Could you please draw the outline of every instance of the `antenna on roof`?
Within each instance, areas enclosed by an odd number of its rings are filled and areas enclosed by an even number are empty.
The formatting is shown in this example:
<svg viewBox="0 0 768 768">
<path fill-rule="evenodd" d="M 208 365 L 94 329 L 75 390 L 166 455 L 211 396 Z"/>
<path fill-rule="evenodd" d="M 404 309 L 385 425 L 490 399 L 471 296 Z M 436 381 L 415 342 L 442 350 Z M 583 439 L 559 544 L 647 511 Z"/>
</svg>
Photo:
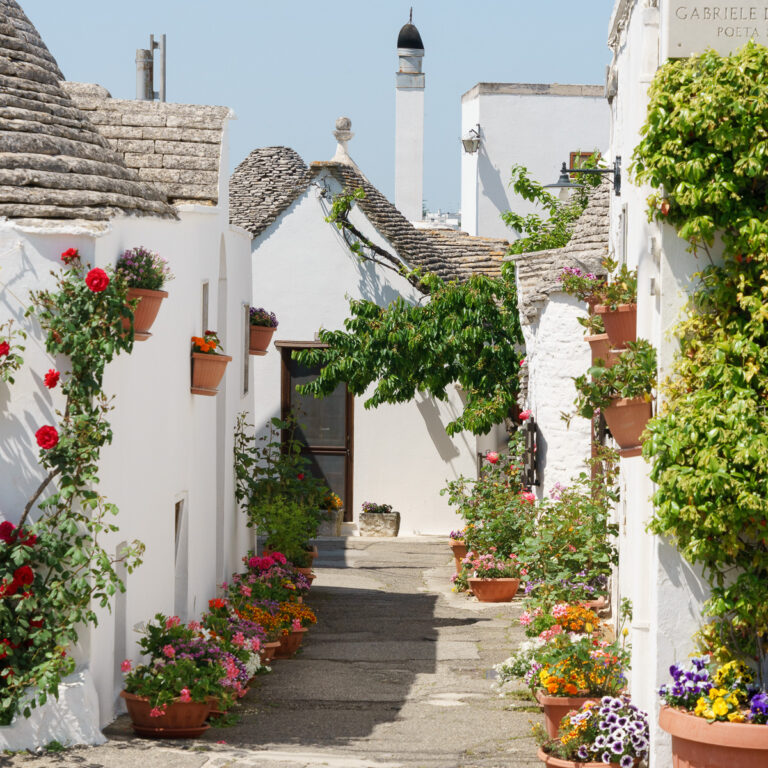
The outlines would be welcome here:
<svg viewBox="0 0 768 768">
<path fill-rule="evenodd" d="M 149 49 L 137 49 L 136 56 L 136 99 L 152 101 L 156 99 L 162 102 L 166 102 L 166 34 L 161 34 L 159 41 L 155 41 L 154 35 L 150 35 L 150 42 Z M 159 51 L 158 61 L 159 91 L 154 91 L 154 68 L 155 50 Z"/>
<path fill-rule="evenodd" d="M 413 9 L 411 5 L 410 9 L 409 20 L 409 24 L 412 24 L 412 19 Z"/>
</svg>

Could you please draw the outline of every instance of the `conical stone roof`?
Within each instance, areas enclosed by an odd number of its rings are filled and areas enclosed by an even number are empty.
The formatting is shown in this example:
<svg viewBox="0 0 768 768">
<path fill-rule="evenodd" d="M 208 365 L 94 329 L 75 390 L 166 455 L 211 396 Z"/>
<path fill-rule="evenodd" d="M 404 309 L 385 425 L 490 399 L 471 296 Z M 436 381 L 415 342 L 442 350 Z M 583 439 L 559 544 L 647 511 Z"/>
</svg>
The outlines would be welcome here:
<svg viewBox="0 0 768 768">
<path fill-rule="evenodd" d="M 153 215 L 175 217 L 175 213 L 158 189 L 139 181 L 135 172 L 127 168 L 61 86 L 64 76 L 34 27 L 15 0 L 0 0 L 0 217 L 8 218 L 105 220 L 121 214 Z"/>
</svg>

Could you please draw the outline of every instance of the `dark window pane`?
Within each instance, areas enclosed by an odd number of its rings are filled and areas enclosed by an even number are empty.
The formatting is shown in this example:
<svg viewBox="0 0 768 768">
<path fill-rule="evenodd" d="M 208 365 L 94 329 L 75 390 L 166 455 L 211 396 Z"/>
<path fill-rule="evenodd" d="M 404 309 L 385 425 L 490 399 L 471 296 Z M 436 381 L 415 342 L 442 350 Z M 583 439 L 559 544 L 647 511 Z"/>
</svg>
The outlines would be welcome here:
<svg viewBox="0 0 768 768">
<path fill-rule="evenodd" d="M 335 493 L 345 502 L 346 466 L 346 454 L 322 454 L 315 453 L 306 455 L 310 459 L 312 466 L 312 473 L 316 476 L 324 479 L 331 491 Z"/>
<path fill-rule="evenodd" d="M 318 376 L 319 368 L 310 368 L 291 359 L 289 363 L 292 410 L 300 425 L 296 437 L 309 446 L 346 448 L 345 426 L 346 412 L 346 393 L 344 384 L 340 384 L 333 393 L 326 397 L 318 399 L 311 396 L 303 396 L 296 391 L 296 386 L 307 383 Z"/>
</svg>

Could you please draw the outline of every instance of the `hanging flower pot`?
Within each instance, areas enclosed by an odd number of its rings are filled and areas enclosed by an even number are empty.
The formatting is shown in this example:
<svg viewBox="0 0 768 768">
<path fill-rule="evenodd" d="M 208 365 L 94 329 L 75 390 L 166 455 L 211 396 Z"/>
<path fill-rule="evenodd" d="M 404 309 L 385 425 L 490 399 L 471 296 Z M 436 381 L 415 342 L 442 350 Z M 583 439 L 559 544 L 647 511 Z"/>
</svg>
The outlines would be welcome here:
<svg viewBox="0 0 768 768">
<path fill-rule="evenodd" d="M 222 348 L 217 336 L 214 331 L 206 331 L 203 337 L 192 337 L 192 376 L 191 393 L 200 395 L 215 396 L 218 392 L 218 387 L 223 377 L 228 363 L 232 360 L 231 356 L 218 353 L 214 350 Z"/>
<path fill-rule="evenodd" d="M 209 728 L 205 721 L 211 709 L 212 698 L 205 702 L 183 701 L 177 700 L 168 705 L 163 715 L 159 717 L 150 716 L 153 709 L 149 699 L 129 693 L 124 690 L 119 694 L 125 701 L 136 735 L 153 738 L 193 738 L 199 736 Z"/>
<path fill-rule="evenodd" d="M 472 577 L 468 579 L 469 587 L 480 602 L 509 602 L 514 598 L 519 586 L 519 579 L 515 578 L 478 578 Z"/>
<path fill-rule="evenodd" d="M 730 722 L 709 722 L 705 719 L 668 706 L 662 706 L 659 716 L 659 726 L 672 736 L 673 768 L 761 768 L 768 765 L 768 729 L 767 725 Z"/>
<path fill-rule="evenodd" d="M 549 738 L 557 738 L 559 732 L 560 722 L 565 715 L 572 711 L 578 710 L 586 701 L 595 700 L 594 696 L 588 697 L 551 696 L 547 695 L 541 691 L 537 691 L 535 695 L 538 702 L 543 708 L 543 712 L 545 719 L 545 725 Z"/>
<path fill-rule="evenodd" d="M 599 305 L 595 307 L 595 313 L 602 316 L 605 329 L 613 349 L 625 349 L 627 342 L 636 340 L 636 324 L 637 304 L 632 304 L 619 304 L 613 309 L 607 305 Z"/>
<path fill-rule="evenodd" d="M 127 294 L 128 301 L 139 300 L 134 312 L 134 339 L 139 341 L 148 339 L 152 334 L 149 332 L 158 314 L 162 301 L 170 295 L 166 291 L 137 288 L 129 288 Z M 128 318 L 123 318 L 123 327 L 127 332 L 130 328 L 130 322 Z"/>
<path fill-rule="evenodd" d="M 272 338 L 276 330 L 274 327 L 256 326 L 250 325 L 249 354 L 254 355 L 265 355 Z"/>
<path fill-rule="evenodd" d="M 639 398 L 625 398 L 613 399 L 610 405 L 604 408 L 602 412 L 613 437 L 622 449 L 633 449 L 638 447 L 641 443 L 640 437 L 647 423 L 652 415 L 652 404 L 640 396 Z"/>
</svg>

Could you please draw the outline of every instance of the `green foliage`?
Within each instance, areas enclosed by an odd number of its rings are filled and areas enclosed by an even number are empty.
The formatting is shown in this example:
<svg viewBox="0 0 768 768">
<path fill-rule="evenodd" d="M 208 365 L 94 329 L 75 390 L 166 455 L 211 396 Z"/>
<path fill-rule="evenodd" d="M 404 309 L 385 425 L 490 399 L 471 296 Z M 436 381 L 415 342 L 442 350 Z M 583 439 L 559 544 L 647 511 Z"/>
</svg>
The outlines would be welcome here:
<svg viewBox="0 0 768 768">
<path fill-rule="evenodd" d="M 518 557 L 528 571 L 529 586 L 526 592 L 533 595 L 542 605 L 551 605 L 559 601 L 588 600 L 603 592 L 612 568 L 619 561 L 615 538 L 618 533 L 618 526 L 611 522 L 613 508 L 619 496 L 615 483 L 616 466 L 615 455 L 606 451 L 591 462 L 594 468 L 591 474 L 583 473 L 568 487 L 557 486 L 550 494 L 552 498 L 539 502 L 535 527 L 527 532 L 518 549 Z"/>
<path fill-rule="evenodd" d="M 256 527 L 260 535 L 264 535 L 270 549 L 281 552 L 294 564 L 307 566 L 309 557 L 306 548 L 308 540 L 316 536 L 318 527 L 324 516 L 324 501 L 329 492 L 326 484 L 311 473 L 311 461 L 302 454 L 302 444 L 295 436 L 297 424 L 293 417 L 282 420 L 275 418 L 267 425 L 267 432 L 256 438 L 251 426 L 247 424 L 245 414 L 240 414 L 235 429 L 235 447 L 236 497 L 247 517 L 249 527 Z"/>
<path fill-rule="evenodd" d="M 600 184 L 601 180 L 598 174 L 584 174 L 579 176 L 579 182 L 584 187 L 574 190 L 569 199 L 565 202 L 549 192 L 538 182 L 530 178 L 527 170 L 523 165 L 512 165 L 510 187 L 526 201 L 538 203 L 547 215 L 546 217 L 533 213 L 522 215 L 509 210 L 503 213 L 502 218 L 505 223 L 525 235 L 513 243 L 508 252 L 516 254 L 563 247 L 571 240 L 573 223 L 581 216 L 589 201 L 589 192 Z M 597 154 L 588 160 L 583 167 L 597 167 Z"/>
<path fill-rule="evenodd" d="M 463 413 L 445 427 L 449 435 L 465 429 L 477 434 L 484 433 L 507 417 L 515 402 L 522 336 L 517 309 L 517 297 L 511 265 L 500 280 L 476 274 L 464 283 L 446 282 L 434 275 L 425 275 L 421 281 L 430 289 L 430 300 L 423 305 L 411 305 L 400 297 L 385 308 L 367 300 L 352 300 L 344 331 L 320 330 L 318 339 L 329 346 L 294 352 L 295 358 L 305 365 L 321 365 L 320 377 L 298 389 L 302 393 L 321 397 L 329 394 L 344 381 L 353 394 L 362 395 L 375 383 L 373 394 L 364 402 L 367 409 L 386 403 L 409 402 L 419 391 L 445 401 L 447 387 L 455 381 L 464 389 L 466 401 Z"/>
<path fill-rule="evenodd" d="M 664 189 L 649 199 L 651 216 L 665 217 L 694 250 L 712 243 L 716 233 L 721 233 L 724 246 L 723 264 L 704 269 L 688 305 L 688 315 L 676 330 L 679 346 L 663 412 L 650 422 L 643 453 L 652 463 L 651 477 L 657 485 L 652 532 L 671 537 L 687 560 L 701 565 L 713 591 L 706 610 L 726 628 L 719 636 L 733 656 L 746 660 L 763 659 L 768 626 L 768 333 L 768 255 L 766 119 L 768 115 L 768 49 L 751 42 L 730 57 L 710 51 L 696 58 L 668 63 L 659 70 L 652 86 L 647 122 L 634 159 L 637 178 Z"/>
<path fill-rule="evenodd" d="M 4 323 L 0 324 L 0 379 L 10 384 L 14 383 L 13 374 L 18 371 L 23 363 L 23 359 L 20 353 L 25 351 L 25 347 L 19 342 L 27 337 L 23 330 L 14 328 L 14 320 L 10 319 Z"/>
<path fill-rule="evenodd" d="M 577 318 L 577 322 L 584 327 L 587 335 L 600 335 L 605 333 L 604 322 L 603 324 L 602 315 L 594 314 L 590 314 L 585 317 L 581 317 Z"/>
<path fill-rule="evenodd" d="M 754 254 L 768 252 L 768 223 L 765 212 L 768 173 L 768 49 L 751 41 L 731 56 L 721 56 L 712 49 L 699 56 L 669 62 L 659 69 L 649 90 L 650 102 L 641 140 L 634 153 L 632 170 L 638 180 L 658 189 L 649 199 L 649 216 L 668 221 L 692 247 L 713 244 L 716 233 L 721 233 L 727 250 L 731 254 Z"/>
<path fill-rule="evenodd" d="M 650 402 L 656 383 L 657 362 L 655 348 L 646 340 L 640 339 L 634 342 L 628 342 L 626 347 L 612 367 L 606 367 L 603 360 L 597 360 L 587 373 L 574 379 L 577 392 L 576 407 L 578 414 L 590 420 L 597 411 L 610 405 L 612 400 L 618 398 L 635 398 L 642 397 Z"/>
<path fill-rule="evenodd" d="M 600 297 L 600 303 L 608 306 L 611 310 L 615 310 L 618 305 L 632 304 L 636 302 L 637 296 L 637 270 L 629 270 L 625 263 L 618 267 L 615 260 L 605 258 L 602 265 L 612 273 Z"/>
<path fill-rule="evenodd" d="M 126 286 L 113 278 L 105 289 L 96 291 L 87 288 L 83 266 L 76 257 L 62 274 L 56 274 L 56 290 L 34 292 L 28 315 L 35 314 L 46 336 L 46 350 L 52 355 L 67 355 L 71 369 L 63 375 L 61 389 L 66 398 L 64 412 L 58 412 L 58 443 L 40 451 L 40 464 L 48 472 L 21 515 L 18 528 L 9 527 L 2 539 L 7 543 L 0 548 L 0 573 L 2 580 L 0 607 L 0 639 L 3 646 L 0 661 L 0 722 L 7 724 L 18 711 L 29 717 L 31 708 L 44 704 L 49 695 L 57 696 L 60 679 L 74 669 L 74 661 L 66 654 L 84 624 L 96 624 L 95 606 L 107 607 L 116 591 L 125 589 L 115 570 L 115 559 L 100 545 L 100 537 L 118 529 L 108 521 L 118 510 L 95 491 L 100 449 L 113 438 L 107 417 L 112 405 L 101 390 L 104 368 L 118 353 L 132 349 L 132 336 L 123 332 L 122 322 L 126 304 Z M 124 561 L 129 572 L 139 564 L 143 546 L 136 541 L 116 558 Z M 36 502 L 55 478 L 58 486 L 41 504 L 39 518 L 31 525 L 25 523 Z"/>
</svg>

